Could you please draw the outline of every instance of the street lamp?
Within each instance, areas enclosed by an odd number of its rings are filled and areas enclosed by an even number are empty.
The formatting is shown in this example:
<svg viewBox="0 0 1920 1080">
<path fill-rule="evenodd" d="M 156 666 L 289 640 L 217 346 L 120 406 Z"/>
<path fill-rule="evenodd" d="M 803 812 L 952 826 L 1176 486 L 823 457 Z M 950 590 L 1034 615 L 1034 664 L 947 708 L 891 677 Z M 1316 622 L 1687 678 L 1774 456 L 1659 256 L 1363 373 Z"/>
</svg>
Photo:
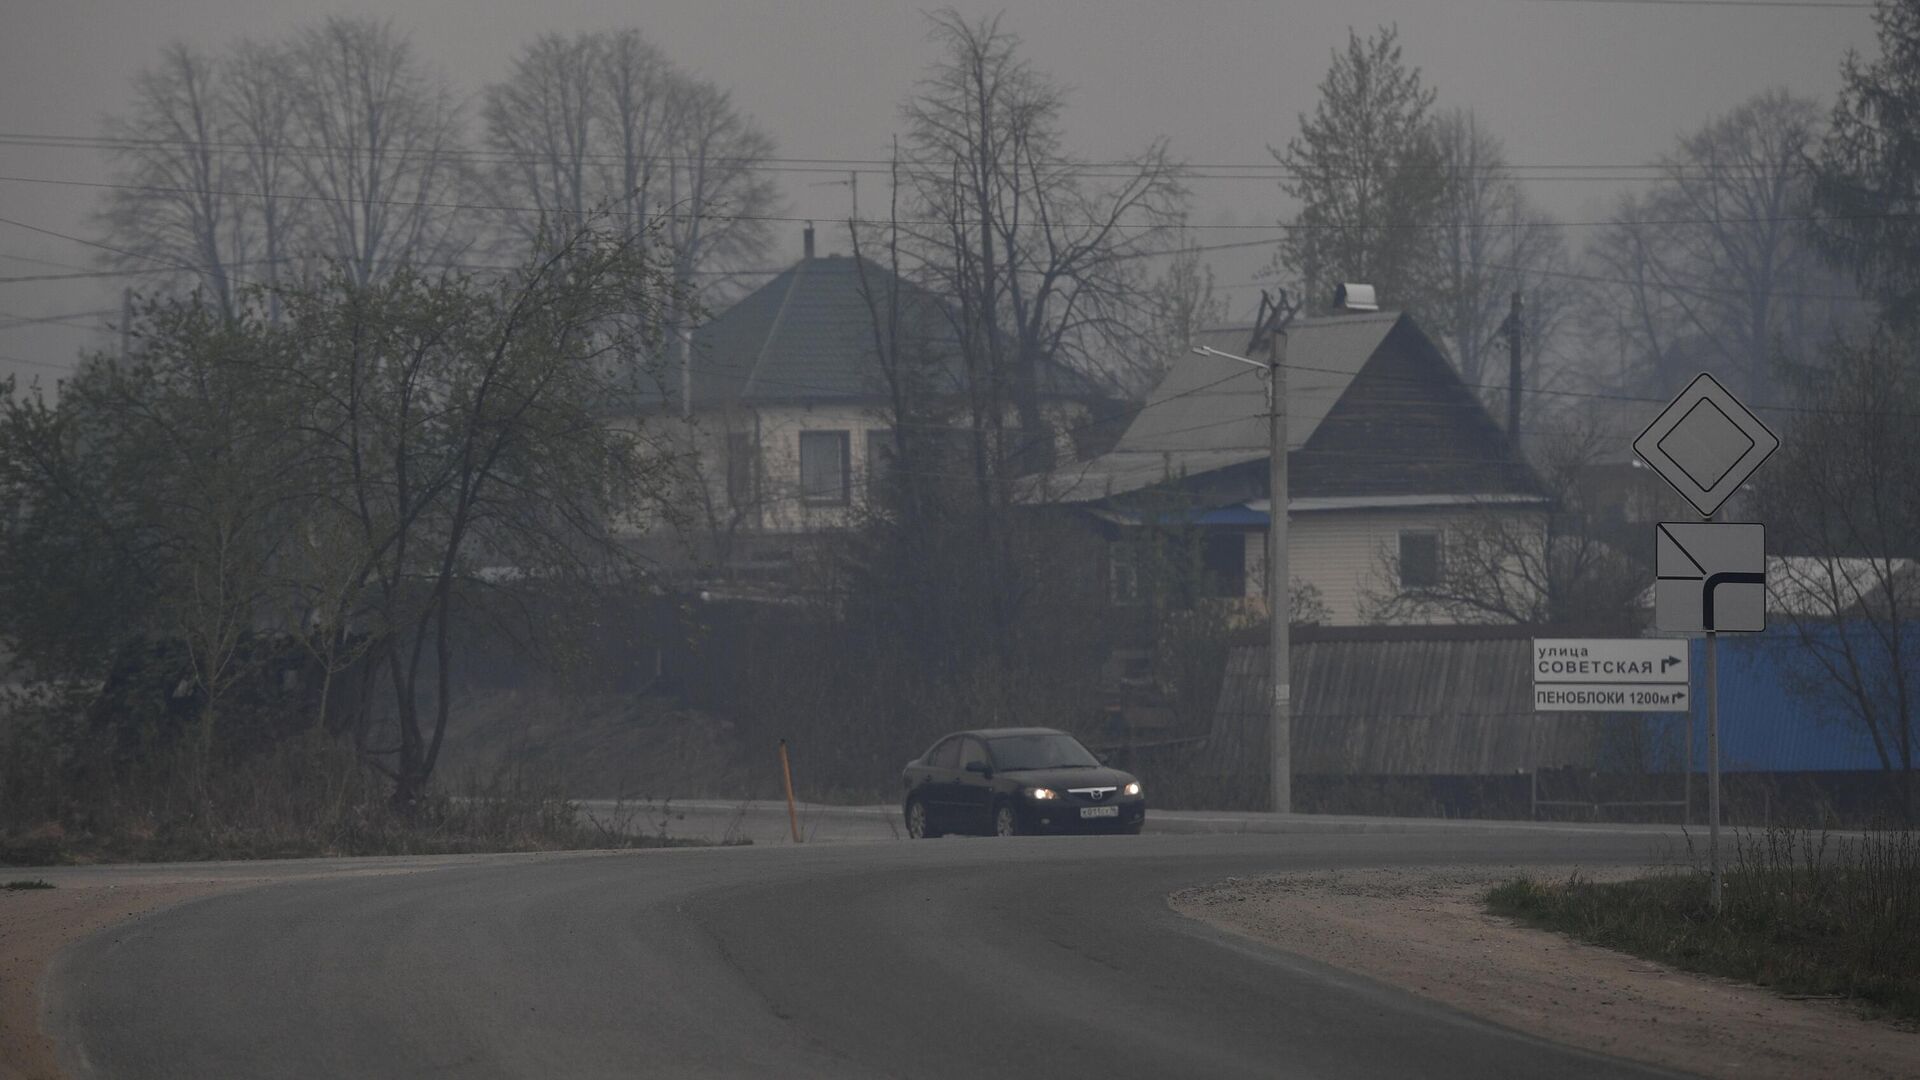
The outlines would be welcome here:
<svg viewBox="0 0 1920 1080">
<path fill-rule="evenodd" d="M 1276 311 L 1269 338 L 1269 360 L 1262 362 L 1201 345 L 1191 347 L 1194 354 L 1231 360 L 1264 370 L 1269 420 L 1269 488 L 1270 500 L 1266 581 L 1266 595 L 1270 612 L 1270 664 L 1272 692 L 1269 719 L 1270 808 L 1276 813 L 1291 812 L 1289 583 L 1287 523 L 1288 489 L 1285 393 L 1286 319 Z"/>
</svg>

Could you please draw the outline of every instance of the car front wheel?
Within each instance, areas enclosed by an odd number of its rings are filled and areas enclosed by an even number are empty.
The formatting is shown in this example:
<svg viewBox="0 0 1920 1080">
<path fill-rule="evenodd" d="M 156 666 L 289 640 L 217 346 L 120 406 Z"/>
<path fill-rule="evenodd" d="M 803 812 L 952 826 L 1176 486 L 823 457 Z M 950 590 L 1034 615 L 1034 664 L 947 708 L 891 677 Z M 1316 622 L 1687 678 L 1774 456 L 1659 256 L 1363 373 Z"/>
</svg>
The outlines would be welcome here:
<svg viewBox="0 0 1920 1080">
<path fill-rule="evenodd" d="M 925 839 L 936 838 L 942 834 L 929 828 L 927 811 L 924 803 L 918 798 L 909 801 L 905 814 L 908 836 L 913 839 Z"/>
<path fill-rule="evenodd" d="M 1019 835 L 1021 831 L 1019 819 L 1012 804 L 1002 803 L 996 809 L 994 819 L 994 833 L 998 836 L 1010 836 Z"/>
</svg>

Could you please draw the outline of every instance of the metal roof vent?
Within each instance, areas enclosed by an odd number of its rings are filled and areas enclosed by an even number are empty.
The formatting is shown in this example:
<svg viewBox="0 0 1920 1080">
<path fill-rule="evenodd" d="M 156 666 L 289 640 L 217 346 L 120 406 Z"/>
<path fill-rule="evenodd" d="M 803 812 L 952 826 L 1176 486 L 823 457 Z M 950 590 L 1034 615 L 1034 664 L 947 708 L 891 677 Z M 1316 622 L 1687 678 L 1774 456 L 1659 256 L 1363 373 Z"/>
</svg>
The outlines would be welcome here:
<svg viewBox="0 0 1920 1080">
<path fill-rule="evenodd" d="M 1336 311 L 1355 312 L 1374 312 L 1379 310 L 1375 287 L 1369 284 L 1351 283 L 1343 283 L 1337 287 L 1334 295 L 1333 306 Z"/>
</svg>

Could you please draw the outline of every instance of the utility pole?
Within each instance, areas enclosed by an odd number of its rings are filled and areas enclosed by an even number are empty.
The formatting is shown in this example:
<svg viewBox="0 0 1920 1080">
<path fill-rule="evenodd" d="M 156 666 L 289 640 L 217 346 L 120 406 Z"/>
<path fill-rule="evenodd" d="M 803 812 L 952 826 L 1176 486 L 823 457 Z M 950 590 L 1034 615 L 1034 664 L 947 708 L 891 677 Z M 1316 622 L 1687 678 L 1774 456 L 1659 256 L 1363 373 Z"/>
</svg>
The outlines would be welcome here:
<svg viewBox="0 0 1920 1080">
<path fill-rule="evenodd" d="M 1510 440 L 1517 444 L 1520 432 L 1522 383 L 1522 292 L 1516 288 L 1511 295 L 1511 309 L 1504 328 L 1508 337 L 1509 359 L 1509 392 L 1507 429 Z"/>
<path fill-rule="evenodd" d="M 1276 813 L 1289 813 L 1291 804 L 1290 673 L 1290 577 L 1288 561 L 1288 487 L 1285 371 L 1288 327 L 1294 313 L 1282 291 L 1279 302 L 1271 303 L 1263 295 L 1262 310 L 1270 313 L 1265 325 L 1268 335 L 1268 359 L 1263 362 L 1204 346 L 1192 346 L 1192 353 L 1232 360 L 1264 370 L 1269 429 L 1269 522 L 1265 589 L 1270 615 L 1270 666 L 1272 691 L 1269 716 L 1270 809 Z"/>
<path fill-rule="evenodd" d="M 123 287 L 120 326 L 120 358 L 123 363 L 130 359 L 131 339 L 131 326 L 133 307 L 131 287 Z"/>
<path fill-rule="evenodd" d="M 1270 666 L 1273 690 L 1269 727 L 1271 808 L 1274 813 L 1289 813 L 1291 808 L 1290 688 L 1290 579 L 1288 553 L 1289 500 L 1285 376 L 1287 326 L 1292 314 L 1276 305 L 1269 333 L 1269 370 L 1267 384 L 1270 434 L 1268 583 L 1267 587 L 1270 616 Z"/>
</svg>

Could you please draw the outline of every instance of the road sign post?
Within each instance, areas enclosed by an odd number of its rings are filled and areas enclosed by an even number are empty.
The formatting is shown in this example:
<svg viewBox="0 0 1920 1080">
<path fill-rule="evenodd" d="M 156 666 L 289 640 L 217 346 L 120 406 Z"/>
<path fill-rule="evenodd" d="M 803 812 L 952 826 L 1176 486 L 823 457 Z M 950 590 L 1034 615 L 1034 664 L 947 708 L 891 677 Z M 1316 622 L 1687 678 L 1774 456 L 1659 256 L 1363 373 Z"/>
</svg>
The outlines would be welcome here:
<svg viewBox="0 0 1920 1080">
<path fill-rule="evenodd" d="M 1638 456 L 1687 499 L 1707 522 L 1699 524 L 1665 523 L 1656 526 L 1656 624 L 1661 630 L 1705 633 L 1709 805 L 1710 903 L 1717 914 L 1723 907 L 1718 837 L 1721 822 L 1717 676 L 1717 636 L 1720 631 L 1759 632 L 1765 627 L 1764 527 L 1758 524 L 1713 522 L 1716 512 L 1779 446 L 1778 438 L 1725 388 L 1703 371 L 1673 400 L 1632 444 Z M 1690 806 L 1691 724 L 1687 736 Z"/>
</svg>

